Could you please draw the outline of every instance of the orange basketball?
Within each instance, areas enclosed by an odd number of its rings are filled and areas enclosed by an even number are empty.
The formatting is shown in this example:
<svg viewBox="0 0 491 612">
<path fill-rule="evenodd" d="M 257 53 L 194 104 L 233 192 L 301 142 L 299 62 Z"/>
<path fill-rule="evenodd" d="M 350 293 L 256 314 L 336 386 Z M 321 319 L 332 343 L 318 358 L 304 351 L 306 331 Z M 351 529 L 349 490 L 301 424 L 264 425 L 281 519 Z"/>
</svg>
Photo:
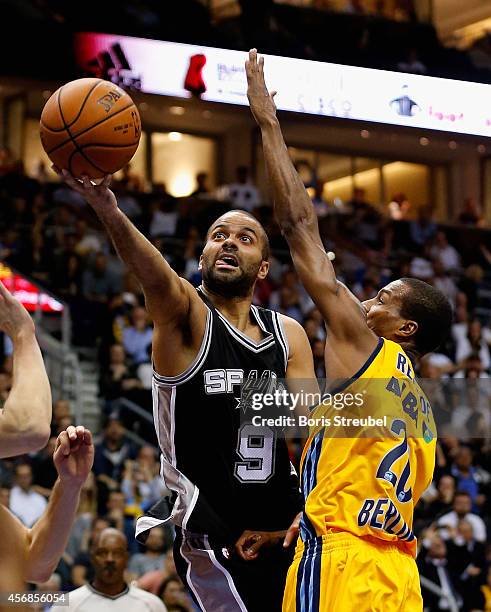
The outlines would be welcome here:
<svg viewBox="0 0 491 612">
<path fill-rule="evenodd" d="M 141 133 L 141 124 L 138 110 L 129 95 L 113 83 L 95 78 L 82 78 L 63 85 L 48 99 L 42 112 L 40 123 L 40 134 L 43 147 L 54 164 L 61 169 L 68 169 L 76 178 L 85 174 L 91 178 L 100 178 L 107 174 L 113 174 L 125 166 L 130 160 L 137 149 Z"/>
</svg>

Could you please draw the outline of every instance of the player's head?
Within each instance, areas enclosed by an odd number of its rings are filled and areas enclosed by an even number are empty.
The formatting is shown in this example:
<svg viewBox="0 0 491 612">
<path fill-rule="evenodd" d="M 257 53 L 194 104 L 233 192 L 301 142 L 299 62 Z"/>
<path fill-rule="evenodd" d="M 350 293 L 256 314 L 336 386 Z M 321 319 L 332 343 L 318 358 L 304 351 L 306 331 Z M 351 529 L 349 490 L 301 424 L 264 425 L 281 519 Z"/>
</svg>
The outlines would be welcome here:
<svg viewBox="0 0 491 612">
<path fill-rule="evenodd" d="M 124 534 L 118 530 L 113 528 L 105 528 L 93 542 L 91 550 L 91 558 L 98 590 L 103 589 L 104 587 L 124 582 L 124 572 L 127 566 L 128 558 L 128 547 L 127 540 Z"/>
<path fill-rule="evenodd" d="M 362 302 L 367 314 L 367 324 L 377 335 L 402 344 L 420 356 L 435 350 L 444 340 L 449 331 L 452 320 L 452 309 L 449 301 L 442 292 L 421 280 L 410 278 L 403 278 L 389 284 L 379 291 L 373 299 Z"/>
<path fill-rule="evenodd" d="M 213 292 L 226 298 L 239 297 L 244 297 L 252 293 L 255 282 L 266 277 L 269 269 L 269 241 L 265 230 L 255 217 L 246 211 L 235 210 L 226 213 L 217 219 L 211 226 L 207 233 L 206 243 L 201 256 L 199 266 L 202 273 L 204 285 Z"/>
</svg>

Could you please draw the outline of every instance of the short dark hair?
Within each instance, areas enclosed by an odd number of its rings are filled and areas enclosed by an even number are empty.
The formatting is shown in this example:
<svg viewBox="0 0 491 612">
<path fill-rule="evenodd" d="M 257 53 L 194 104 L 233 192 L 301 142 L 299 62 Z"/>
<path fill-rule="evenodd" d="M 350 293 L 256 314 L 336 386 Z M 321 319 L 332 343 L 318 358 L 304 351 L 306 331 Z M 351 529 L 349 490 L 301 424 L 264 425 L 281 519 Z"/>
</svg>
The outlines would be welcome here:
<svg viewBox="0 0 491 612">
<path fill-rule="evenodd" d="M 407 290 L 401 300 L 401 306 L 400 313 L 403 318 L 413 320 L 418 324 L 418 328 L 413 337 L 414 348 L 420 356 L 435 350 L 441 345 L 448 335 L 451 326 L 453 314 L 451 305 L 447 297 L 439 290 L 425 282 L 414 278 L 401 278 L 401 282 L 406 286 Z"/>
<path fill-rule="evenodd" d="M 454 499 L 457 497 L 461 497 L 464 496 L 469 498 L 472 499 L 472 498 L 468 491 L 462 490 L 458 490 L 455 492 Z"/>
<path fill-rule="evenodd" d="M 226 212 L 240 213 L 253 219 L 259 226 L 261 230 L 260 235 L 261 240 L 262 244 L 262 257 L 263 261 L 268 261 L 270 256 L 270 248 L 269 239 L 267 234 L 264 228 L 260 222 L 253 214 L 248 211 L 241 209 L 234 209 Z M 212 226 L 216 223 L 217 219 L 212 224 L 208 229 L 206 235 L 207 240 Z M 224 215 L 222 215 L 218 218 L 220 218 Z"/>
</svg>

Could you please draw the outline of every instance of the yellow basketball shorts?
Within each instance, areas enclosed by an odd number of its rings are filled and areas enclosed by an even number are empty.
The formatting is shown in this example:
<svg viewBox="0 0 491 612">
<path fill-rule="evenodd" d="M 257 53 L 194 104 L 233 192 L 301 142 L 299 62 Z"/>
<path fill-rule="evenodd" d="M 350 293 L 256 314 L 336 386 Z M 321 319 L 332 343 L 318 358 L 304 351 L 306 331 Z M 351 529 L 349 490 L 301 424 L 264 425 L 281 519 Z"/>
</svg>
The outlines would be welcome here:
<svg viewBox="0 0 491 612">
<path fill-rule="evenodd" d="M 309 540 L 305 545 L 299 540 L 293 562 L 288 572 L 283 604 L 283 612 L 422 612 L 423 608 L 418 571 L 415 561 L 410 555 L 399 550 L 396 546 L 382 541 L 376 544 L 343 531 Z"/>
</svg>

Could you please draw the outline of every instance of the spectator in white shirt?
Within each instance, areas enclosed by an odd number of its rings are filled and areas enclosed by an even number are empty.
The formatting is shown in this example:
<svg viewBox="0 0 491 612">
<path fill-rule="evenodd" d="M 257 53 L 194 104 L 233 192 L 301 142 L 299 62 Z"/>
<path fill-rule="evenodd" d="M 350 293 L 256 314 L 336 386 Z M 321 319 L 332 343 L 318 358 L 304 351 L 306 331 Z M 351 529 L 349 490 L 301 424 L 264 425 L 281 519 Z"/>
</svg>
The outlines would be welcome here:
<svg viewBox="0 0 491 612">
<path fill-rule="evenodd" d="M 245 166 L 239 166 L 236 170 L 236 182 L 224 186 L 219 189 L 217 194 L 219 199 L 229 201 L 232 208 L 246 210 L 250 212 L 260 204 L 260 195 L 258 190 L 252 183 L 249 178 L 249 169 Z"/>
<path fill-rule="evenodd" d="M 477 318 L 466 324 L 454 324 L 452 327 L 452 335 L 456 345 L 455 354 L 455 360 L 458 364 L 472 355 L 477 354 L 480 358 L 483 370 L 488 370 L 491 365 L 491 357 L 489 345 L 491 344 L 491 330 L 486 327 L 483 328 L 481 323 Z"/>
<path fill-rule="evenodd" d="M 93 566 L 95 575 L 93 582 L 85 585 L 71 592 L 69 596 L 69 606 L 66 608 L 67 612 L 92 612 L 96 611 L 105 612 L 166 612 L 166 607 L 158 597 L 134 586 L 129 586 L 124 579 L 124 574 L 128 560 L 128 547 L 127 540 L 123 533 L 113 528 L 107 528 L 102 531 L 93 544 L 91 550 L 91 562 Z"/>
<path fill-rule="evenodd" d="M 450 271 L 458 269 L 460 266 L 460 256 L 457 251 L 448 241 L 446 235 L 443 231 L 439 231 L 436 235 L 435 239 L 435 243 L 431 250 L 432 257 L 440 260 L 445 270 Z"/>
<path fill-rule="evenodd" d="M 46 499 L 41 495 L 32 489 L 32 470 L 29 464 L 24 463 L 16 465 L 15 476 L 16 485 L 11 489 L 10 502 L 10 509 L 22 522 L 27 527 L 32 527 L 37 520 L 41 517 L 47 505 Z"/>
<path fill-rule="evenodd" d="M 449 527 L 456 530 L 460 520 L 465 520 L 472 526 L 475 540 L 479 542 L 486 542 L 486 527 L 482 518 L 471 512 L 472 502 L 470 495 L 466 492 L 458 491 L 455 496 L 453 504 L 453 510 L 440 518 L 436 524 L 440 527 Z M 450 535 L 446 529 L 443 529 L 439 532 L 444 539 L 449 539 Z"/>
</svg>

